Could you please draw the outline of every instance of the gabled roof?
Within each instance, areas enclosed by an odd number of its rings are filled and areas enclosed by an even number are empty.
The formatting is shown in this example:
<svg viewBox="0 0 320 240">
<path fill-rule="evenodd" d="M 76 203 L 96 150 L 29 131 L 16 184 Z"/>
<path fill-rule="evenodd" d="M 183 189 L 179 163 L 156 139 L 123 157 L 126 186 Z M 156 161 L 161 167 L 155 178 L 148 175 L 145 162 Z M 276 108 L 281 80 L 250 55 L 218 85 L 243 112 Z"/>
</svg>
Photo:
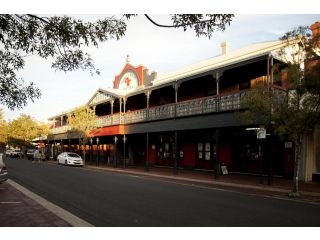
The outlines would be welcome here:
<svg viewBox="0 0 320 240">
<path fill-rule="evenodd" d="M 121 95 L 118 91 L 118 89 L 112 89 L 112 91 L 109 90 L 111 89 L 106 90 L 99 88 L 91 98 L 88 102 L 87 104 L 88 106 L 92 106 L 105 102 L 112 100 L 112 99 L 121 97 Z"/>
</svg>

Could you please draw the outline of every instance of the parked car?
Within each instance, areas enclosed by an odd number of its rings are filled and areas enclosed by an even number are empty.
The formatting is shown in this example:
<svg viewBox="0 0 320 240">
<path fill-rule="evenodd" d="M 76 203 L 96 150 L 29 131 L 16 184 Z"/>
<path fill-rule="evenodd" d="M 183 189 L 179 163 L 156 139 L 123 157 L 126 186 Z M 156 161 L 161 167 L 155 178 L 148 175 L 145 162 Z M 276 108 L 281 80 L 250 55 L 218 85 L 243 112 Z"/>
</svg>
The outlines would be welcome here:
<svg viewBox="0 0 320 240">
<path fill-rule="evenodd" d="M 12 151 L 10 157 L 18 157 L 22 156 L 22 152 L 19 150 L 16 149 Z"/>
<path fill-rule="evenodd" d="M 0 153 L 0 183 L 1 183 L 7 180 L 8 178 L 8 172 L 5 164 L 3 160 L 3 155 L 4 154 Z"/>
<path fill-rule="evenodd" d="M 29 149 L 26 154 L 27 156 L 27 158 L 28 160 L 32 160 L 34 156 L 34 151 L 35 153 L 36 149 Z"/>
<path fill-rule="evenodd" d="M 7 157 L 8 155 L 10 157 L 13 150 L 11 149 L 7 149 L 5 153 Z"/>
<path fill-rule="evenodd" d="M 58 164 L 71 165 L 79 166 L 83 166 L 84 164 L 83 160 L 82 159 L 78 154 L 71 152 L 62 152 L 62 153 L 58 155 L 57 160 L 58 158 Z"/>
<path fill-rule="evenodd" d="M 22 153 L 21 152 L 21 151 L 17 149 L 13 149 L 12 151 L 12 149 L 8 149 L 7 151 L 6 149 L 6 156 L 11 157 L 20 157 Z"/>
</svg>

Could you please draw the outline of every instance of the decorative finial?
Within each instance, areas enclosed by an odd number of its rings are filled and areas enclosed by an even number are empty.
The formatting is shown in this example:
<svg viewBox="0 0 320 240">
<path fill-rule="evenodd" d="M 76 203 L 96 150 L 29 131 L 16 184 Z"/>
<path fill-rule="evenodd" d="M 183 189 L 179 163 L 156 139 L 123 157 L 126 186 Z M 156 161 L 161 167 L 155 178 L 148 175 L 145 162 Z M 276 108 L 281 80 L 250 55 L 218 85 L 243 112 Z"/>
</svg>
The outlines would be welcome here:
<svg viewBox="0 0 320 240">
<path fill-rule="evenodd" d="M 126 61 L 129 65 L 130 61 L 130 55 L 128 53 L 127 55 Z"/>
</svg>

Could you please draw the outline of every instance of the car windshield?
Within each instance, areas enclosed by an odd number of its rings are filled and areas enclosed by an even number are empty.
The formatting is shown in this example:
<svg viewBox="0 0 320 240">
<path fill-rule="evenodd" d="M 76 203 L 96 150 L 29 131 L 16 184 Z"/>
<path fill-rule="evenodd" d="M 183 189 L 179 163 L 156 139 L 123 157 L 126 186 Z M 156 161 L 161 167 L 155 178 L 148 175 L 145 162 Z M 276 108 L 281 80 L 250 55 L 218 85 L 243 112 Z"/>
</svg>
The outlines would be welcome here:
<svg viewBox="0 0 320 240">
<path fill-rule="evenodd" d="M 79 158 L 79 155 L 78 155 L 74 153 L 68 153 L 67 155 L 70 157 Z"/>
</svg>

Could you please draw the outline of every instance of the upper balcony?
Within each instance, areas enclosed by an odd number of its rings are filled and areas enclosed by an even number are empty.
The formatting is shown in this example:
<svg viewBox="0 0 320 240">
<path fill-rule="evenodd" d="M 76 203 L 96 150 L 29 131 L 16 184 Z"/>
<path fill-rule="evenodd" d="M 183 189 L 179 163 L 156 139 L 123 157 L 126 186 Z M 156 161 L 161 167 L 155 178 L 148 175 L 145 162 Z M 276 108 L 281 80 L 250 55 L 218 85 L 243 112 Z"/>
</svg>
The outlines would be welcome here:
<svg viewBox="0 0 320 240">
<path fill-rule="evenodd" d="M 214 113 L 219 112 L 239 110 L 240 108 L 241 99 L 246 95 L 246 91 L 241 91 L 233 93 L 217 96 L 213 96 L 184 101 L 176 103 L 172 103 L 154 107 L 146 108 L 134 111 L 128 111 L 124 113 L 119 113 L 111 114 L 99 117 L 97 121 L 97 128 L 115 125 L 124 124 L 130 124 L 143 122 L 177 118 L 192 116 L 197 115 Z M 66 132 L 70 130 L 70 126 L 66 125 L 51 129 L 51 134 L 57 134 Z"/>
<path fill-rule="evenodd" d="M 99 117 L 97 123 L 97 127 L 101 128 L 102 127 L 121 124 L 130 124 L 143 122 L 177 118 L 186 117 L 197 115 L 214 113 L 219 112 L 239 110 L 240 108 L 241 99 L 246 95 L 246 91 L 240 91 L 238 92 L 232 93 L 224 95 L 199 98 L 191 100 L 175 103 L 167 104 L 159 106 L 147 108 L 142 109 L 134 111 L 129 111 L 124 113 L 120 113 L 109 115 Z"/>
<path fill-rule="evenodd" d="M 100 90 L 94 95 L 87 105 L 93 109 L 98 117 L 96 126 L 99 128 L 110 126 L 131 124 L 174 119 L 185 118 L 194 116 L 236 111 L 240 109 L 242 100 L 248 91 L 253 87 L 260 83 L 267 84 L 271 83 L 270 73 L 266 70 L 268 66 L 268 58 L 256 60 L 242 65 L 238 65 L 225 69 L 208 73 L 194 77 L 164 83 L 156 85 L 151 85 L 123 95 L 115 95 L 112 91 Z M 53 118 L 55 127 L 51 131 L 52 134 L 61 133 L 68 130 L 67 123 L 67 114 L 63 114 Z"/>
</svg>

